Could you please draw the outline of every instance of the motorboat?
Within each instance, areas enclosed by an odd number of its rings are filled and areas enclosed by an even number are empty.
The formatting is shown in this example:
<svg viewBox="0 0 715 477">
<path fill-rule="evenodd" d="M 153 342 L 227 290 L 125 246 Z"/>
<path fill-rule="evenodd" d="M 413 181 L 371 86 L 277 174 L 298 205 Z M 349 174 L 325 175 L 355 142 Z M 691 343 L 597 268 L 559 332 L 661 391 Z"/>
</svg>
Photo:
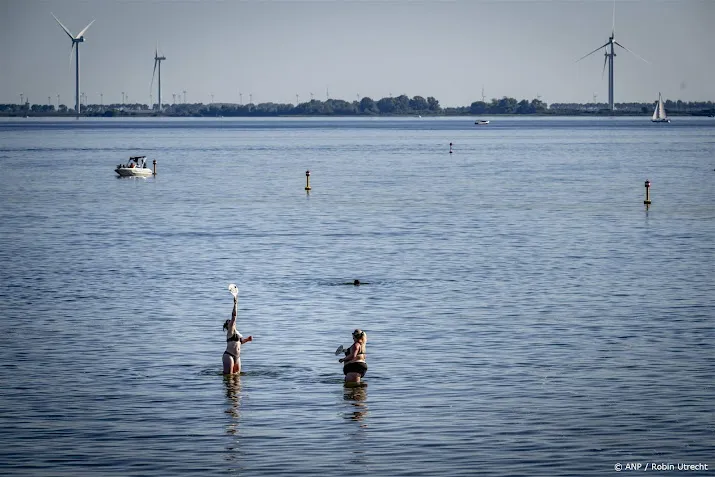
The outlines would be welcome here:
<svg viewBox="0 0 715 477">
<path fill-rule="evenodd" d="M 131 156 L 127 164 L 118 164 L 115 171 L 120 177 L 147 177 L 152 175 L 153 171 L 146 166 L 146 156 Z"/>
<path fill-rule="evenodd" d="M 488 120 L 477 120 L 476 122 L 475 120 L 475 125 L 486 125 L 490 123 L 490 121 Z"/>
</svg>

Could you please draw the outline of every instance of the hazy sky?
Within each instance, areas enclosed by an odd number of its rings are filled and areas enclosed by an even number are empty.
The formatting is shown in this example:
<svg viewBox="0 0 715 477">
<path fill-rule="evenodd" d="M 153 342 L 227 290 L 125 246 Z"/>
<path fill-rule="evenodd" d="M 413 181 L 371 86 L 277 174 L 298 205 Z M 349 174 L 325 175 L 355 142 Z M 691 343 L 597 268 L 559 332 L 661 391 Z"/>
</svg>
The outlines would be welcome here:
<svg viewBox="0 0 715 477">
<path fill-rule="evenodd" d="M 613 0 L 460 0 L 246 1 L 93 0 L 0 0 L 0 103 L 19 103 L 21 92 L 33 103 L 56 103 L 58 93 L 63 104 L 74 105 L 74 64 L 69 68 L 70 40 L 53 18 L 51 12 L 75 35 L 95 18 L 81 45 L 81 89 L 91 102 L 120 103 L 123 90 L 131 101 L 148 104 L 155 46 L 168 58 L 162 64 L 162 100 L 172 103 L 172 93 L 185 94 L 188 102 L 228 102 L 248 101 L 292 103 L 309 100 L 311 91 L 316 99 L 337 98 L 352 101 L 358 94 L 376 99 L 391 95 L 435 96 L 442 106 L 464 106 L 481 99 L 483 87 L 487 101 L 505 96 L 554 102 L 573 102 L 608 101 L 607 73 L 602 78 L 603 54 L 599 52 L 577 63 L 577 59 L 608 41 L 612 26 Z M 615 39 L 650 62 L 646 63 L 620 48 L 615 59 L 615 102 L 653 102 L 661 91 L 666 99 L 715 100 L 715 0 L 616 0 Z"/>
</svg>

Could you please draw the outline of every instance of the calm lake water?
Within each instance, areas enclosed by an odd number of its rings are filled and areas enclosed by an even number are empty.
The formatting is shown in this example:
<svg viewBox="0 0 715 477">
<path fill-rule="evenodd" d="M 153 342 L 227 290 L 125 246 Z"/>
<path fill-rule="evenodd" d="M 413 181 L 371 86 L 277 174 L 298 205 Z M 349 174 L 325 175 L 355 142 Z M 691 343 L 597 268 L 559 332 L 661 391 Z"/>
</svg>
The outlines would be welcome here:
<svg viewBox="0 0 715 477">
<path fill-rule="evenodd" d="M 1 120 L 0 134 L 0 474 L 29 476 L 342 475 L 348 472 L 374 476 L 596 476 L 613 474 L 618 463 L 673 464 L 658 475 L 679 474 L 677 464 L 708 464 L 708 471 L 690 471 L 690 476 L 715 473 L 715 186 L 715 119 L 675 117 L 669 125 L 653 124 L 646 118 L 492 118 L 491 125 L 475 127 L 473 119 L 203 119 Z M 230 281 L 240 286 L 238 330 L 255 338 L 243 348 L 241 378 L 220 376 L 225 337 L 221 327 L 231 310 Z M 356 326 L 368 332 L 368 387 L 346 391 L 334 348 L 349 344 Z M 158 175 L 149 179 L 117 178 L 113 167 L 140 153 L 157 162 Z M 652 206 L 644 208 L 645 179 L 650 179 Z M 312 192 L 304 191 L 308 168 Z"/>
</svg>

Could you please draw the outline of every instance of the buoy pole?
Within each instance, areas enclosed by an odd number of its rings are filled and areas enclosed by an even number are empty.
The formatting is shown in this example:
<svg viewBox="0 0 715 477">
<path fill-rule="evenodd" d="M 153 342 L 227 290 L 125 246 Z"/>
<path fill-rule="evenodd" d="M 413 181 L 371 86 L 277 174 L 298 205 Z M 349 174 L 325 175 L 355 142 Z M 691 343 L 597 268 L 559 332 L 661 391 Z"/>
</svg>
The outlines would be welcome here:
<svg viewBox="0 0 715 477">
<path fill-rule="evenodd" d="M 453 145 L 454 144 L 450 142 L 450 145 L 449 143 L 450 148 L 449 153 L 452 154 L 453 152 L 453 148 L 452 150 Z"/>
<path fill-rule="evenodd" d="M 306 176 L 306 184 L 305 189 L 306 191 L 310 191 L 311 190 L 310 183 L 310 172 L 308 169 L 305 174 Z"/>
<path fill-rule="evenodd" d="M 156 175 L 156 166 L 157 162 L 155 158 L 153 161 L 153 175 Z"/>
<path fill-rule="evenodd" d="M 645 187 L 646 197 L 644 201 L 645 206 L 646 205 L 650 205 L 651 203 L 650 197 L 649 194 L 649 189 L 651 184 L 649 180 L 646 180 L 645 183 Z"/>
</svg>

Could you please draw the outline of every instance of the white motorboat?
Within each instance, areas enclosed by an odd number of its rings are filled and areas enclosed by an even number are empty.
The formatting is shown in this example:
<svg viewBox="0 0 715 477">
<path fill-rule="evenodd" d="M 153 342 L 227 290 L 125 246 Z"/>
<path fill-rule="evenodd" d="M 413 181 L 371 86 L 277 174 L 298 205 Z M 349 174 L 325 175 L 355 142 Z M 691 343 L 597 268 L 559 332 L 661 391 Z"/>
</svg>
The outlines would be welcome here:
<svg viewBox="0 0 715 477">
<path fill-rule="evenodd" d="M 153 171 L 146 166 L 146 156 L 132 156 L 127 164 L 118 164 L 115 171 L 119 176 L 126 177 L 147 177 L 152 175 Z"/>
<path fill-rule="evenodd" d="M 486 125 L 490 123 L 490 121 L 488 120 L 478 120 L 474 122 L 476 123 L 474 124 L 479 125 Z"/>
<path fill-rule="evenodd" d="M 667 117 L 661 95 L 659 92 L 659 99 L 656 105 L 652 118 L 652 122 L 665 123 L 670 123 L 670 119 Z"/>
</svg>

